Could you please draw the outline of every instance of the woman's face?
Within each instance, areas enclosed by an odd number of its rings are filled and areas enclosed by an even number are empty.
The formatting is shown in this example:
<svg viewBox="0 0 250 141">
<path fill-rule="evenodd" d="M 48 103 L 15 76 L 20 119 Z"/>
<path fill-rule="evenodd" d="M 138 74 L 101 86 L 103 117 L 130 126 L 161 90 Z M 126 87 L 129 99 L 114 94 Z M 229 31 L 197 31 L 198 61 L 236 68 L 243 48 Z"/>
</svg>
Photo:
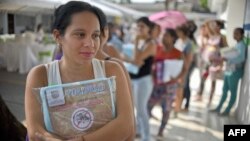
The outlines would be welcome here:
<svg viewBox="0 0 250 141">
<path fill-rule="evenodd" d="M 95 56 L 100 45 L 100 36 L 101 34 L 99 21 L 96 15 L 90 12 L 86 11 L 78 13 L 72 15 L 70 25 L 66 28 L 65 33 L 60 39 L 60 43 L 62 44 L 62 48 L 64 53 L 64 57 L 71 60 L 76 62 L 82 64 L 86 61 L 92 60 Z"/>
<path fill-rule="evenodd" d="M 163 37 L 162 42 L 166 49 L 167 48 L 172 47 L 174 44 L 174 38 L 167 32 L 165 32 Z"/>
<path fill-rule="evenodd" d="M 177 28 L 176 33 L 178 37 L 179 38 L 183 38 L 185 36 L 183 32 L 184 31 L 182 31 L 178 29 Z"/>
<path fill-rule="evenodd" d="M 142 22 L 138 22 L 137 25 L 137 32 L 139 36 L 144 36 L 144 37 L 149 35 L 149 31 L 150 29 L 146 24 Z"/>
<path fill-rule="evenodd" d="M 154 37 L 154 39 L 159 37 L 161 31 L 161 27 L 157 25 L 155 26 L 154 27 L 152 31 L 152 35 L 151 33 L 152 37 L 153 39 Z"/>
</svg>

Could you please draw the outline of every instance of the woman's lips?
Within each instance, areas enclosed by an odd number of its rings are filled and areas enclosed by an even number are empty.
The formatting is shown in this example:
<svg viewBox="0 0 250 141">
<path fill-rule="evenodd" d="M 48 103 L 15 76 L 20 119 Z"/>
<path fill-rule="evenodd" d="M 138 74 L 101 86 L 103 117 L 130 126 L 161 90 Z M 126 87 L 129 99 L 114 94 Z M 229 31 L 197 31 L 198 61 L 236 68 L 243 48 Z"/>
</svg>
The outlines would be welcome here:
<svg viewBox="0 0 250 141">
<path fill-rule="evenodd" d="M 83 56 L 88 58 L 93 56 L 95 54 L 92 52 L 79 52 L 79 54 Z"/>
</svg>

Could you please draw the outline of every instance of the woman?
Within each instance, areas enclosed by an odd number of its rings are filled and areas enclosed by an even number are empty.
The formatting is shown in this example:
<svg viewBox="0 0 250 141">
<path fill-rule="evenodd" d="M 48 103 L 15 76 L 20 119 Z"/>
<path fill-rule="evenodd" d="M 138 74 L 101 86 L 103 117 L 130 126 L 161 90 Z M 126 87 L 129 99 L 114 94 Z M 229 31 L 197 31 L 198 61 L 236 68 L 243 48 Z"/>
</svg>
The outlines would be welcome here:
<svg viewBox="0 0 250 141">
<path fill-rule="evenodd" d="M 161 28 L 159 24 L 155 23 L 154 24 L 153 22 L 154 26 L 152 30 L 151 36 L 155 42 L 156 44 L 157 52 L 155 57 L 157 57 L 157 55 L 161 52 L 163 47 L 162 48 L 162 44 L 160 40 L 161 30 Z M 149 108 L 149 102 L 148 105 L 148 111 L 149 117 L 154 119 L 156 120 L 160 120 L 154 115 L 153 115 L 151 111 L 152 111 L 153 107 L 150 107 L 150 111 Z M 150 98 L 149 101 L 150 103 Z"/>
<path fill-rule="evenodd" d="M 137 20 L 137 22 L 138 34 L 135 43 L 135 58 L 134 63 L 138 64 L 139 66 L 139 70 L 137 74 L 130 74 L 132 81 L 134 93 L 133 94 L 134 98 L 134 102 L 137 112 L 136 117 L 137 115 L 137 134 L 141 136 L 142 140 L 143 141 L 149 141 L 150 134 L 149 129 L 149 119 L 147 111 L 147 103 L 149 99 L 152 89 L 153 84 L 152 81 L 151 70 L 154 58 L 156 51 L 156 46 L 155 41 L 151 38 L 150 34 L 152 29 L 153 29 L 153 23 L 146 17 L 142 17 Z"/>
<path fill-rule="evenodd" d="M 187 110 L 189 106 L 190 94 L 190 89 L 188 92 L 184 93 L 184 90 L 188 90 L 183 88 L 188 87 L 189 79 L 189 75 L 191 75 L 187 73 L 191 71 L 189 70 L 193 60 L 193 52 L 192 43 L 189 37 L 188 38 L 189 32 L 187 27 L 185 24 L 176 28 L 176 32 L 178 37 L 178 39 L 176 42 L 175 47 L 176 47 L 184 53 L 185 64 L 187 69 L 186 69 L 184 73 L 184 77 L 179 81 L 181 81 L 181 85 L 183 85 L 183 87 L 182 88 L 178 88 L 177 93 L 175 110 L 176 114 L 181 110 L 181 107 L 184 96 L 186 98 L 187 102 L 185 106 L 186 111 Z"/>
<path fill-rule="evenodd" d="M 178 81 L 179 79 L 184 77 L 184 73 L 186 69 L 186 66 L 184 65 L 179 75 L 171 80 L 167 82 L 162 82 L 162 75 L 166 70 L 165 70 L 161 68 L 165 66 L 163 64 L 165 60 L 183 60 L 184 56 L 182 52 L 178 50 L 174 47 L 174 44 L 177 38 L 176 32 L 172 29 L 166 29 L 165 33 L 162 40 L 163 46 L 164 47 L 158 48 L 154 64 L 154 82 L 155 82 L 152 94 L 149 101 L 148 106 L 149 113 L 151 113 L 151 111 L 154 105 L 160 102 L 162 107 L 162 119 L 160 127 L 158 131 L 158 136 L 161 137 L 163 136 L 163 132 L 168 121 L 170 113 L 172 109 L 172 104 L 175 98 L 177 85 L 178 85 Z"/>
<path fill-rule="evenodd" d="M 221 78 L 221 77 L 223 74 L 222 68 L 223 66 L 223 62 L 221 57 L 220 56 L 220 49 L 224 47 L 227 47 L 227 43 L 225 37 L 223 37 L 220 33 L 220 28 L 216 21 L 212 20 L 213 21 L 208 21 L 203 25 L 205 25 L 205 29 L 207 33 L 207 40 L 202 53 L 203 60 L 205 61 L 206 67 L 206 71 L 202 77 L 200 86 L 199 95 L 201 96 L 203 92 L 204 86 L 204 84 L 208 76 L 209 76 L 212 82 L 211 85 L 210 95 L 208 103 L 208 106 L 212 105 L 211 104 L 215 89 L 216 85 L 216 79 Z"/>
<path fill-rule="evenodd" d="M 233 36 L 237 43 L 235 47 L 239 53 L 236 57 L 232 58 L 225 58 L 223 59 L 227 62 L 227 66 L 231 66 L 230 69 L 226 69 L 224 75 L 224 80 L 222 92 L 223 92 L 222 95 L 221 99 L 218 105 L 214 111 L 215 111 L 218 113 L 220 113 L 225 101 L 226 100 L 228 95 L 228 91 L 232 92 L 231 93 L 229 102 L 224 112 L 221 113 L 222 115 L 227 116 L 230 114 L 231 109 L 233 106 L 236 100 L 237 95 L 238 83 L 244 73 L 244 65 L 246 58 L 246 45 L 243 40 L 244 36 L 244 30 L 241 28 L 235 28 L 234 31 Z"/>
<path fill-rule="evenodd" d="M 61 60 L 50 63 L 48 67 L 53 64 L 57 64 L 59 73 L 52 74 L 52 76 L 63 83 L 67 83 L 79 81 L 89 80 L 94 78 L 94 66 L 92 66 L 92 62 L 100 46 L 100 36 L 104 27 L 101 21 L 101 16 L 98 12 L 97 8 L 83 2 L 77 1 L 71 1 L 56 9 L 54 16 L 56 17 L 53 26 L 53 34 L 56 41 L 62 48 L 64 54 Z M 132 133 L 132 129 L 134 124 L 133 119 L 133 110 L 127 83 L 123 83 L 126 78 L 122 69 L 118 64 L 110 61 L 104 61 L 105 67 L 104 67 L 107 77 L 116 76 L 117 91 L 116 92 L 116 108 L 117 116 L 103 127 L 93 132 L 70 140 L 77 141 L 83 140 L 98 141 L 103 140 L 118 141 L 128 140 L 128 139 Z M 39 65 L 31 70 L 27 78 L 25 97 L 25 106 L 27 125 L 29 140 L 46 140 L 57 141 L 64 140 L 59 136 L 55 136 L 47 131 L 44 126 L 43 114 L 41 110 L 41 107 L 34 94 L 32 94 L 32 89 L 40 87 L 48 86 L 47 71 L 45 65 Z"/>
</svg>

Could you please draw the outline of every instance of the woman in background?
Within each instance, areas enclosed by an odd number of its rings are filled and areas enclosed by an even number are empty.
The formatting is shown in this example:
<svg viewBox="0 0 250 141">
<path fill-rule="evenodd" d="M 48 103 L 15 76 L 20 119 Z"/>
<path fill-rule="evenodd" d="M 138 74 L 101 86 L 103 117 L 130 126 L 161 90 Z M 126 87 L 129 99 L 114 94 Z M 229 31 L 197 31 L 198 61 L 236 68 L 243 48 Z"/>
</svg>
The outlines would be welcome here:
<svg viewBox="0 0 250 141">
<path fill-rule="evenodd" d="M 147 110 L 147 105 L 150 95 L 152 91 L 153 85 L 151 73 L 151 70 L 155 54 L 156 54 L 156 46 L 155 42 L 150 35 L 153 28 L 153 23 L 146 17 L 142 17 L 137 20 L 137 31 L 138 33 L 135 42 L 135 60 L 134 58 L 135 63 L 139 65 L 139 72 L 136 74 L 130 74 L 131 79 L 132 79 L 134 102 L 136 109 L 137 132 L 137 134 L 141 136 L 142 140 L 143 141 L 150 141 L 149 118 Z"/>
<path fill-rule="evenodd" d="M 176 78 L 172 78 L 170 81 L 166 82 L 162 82 L 163 78 L 162 77 L 166 70 L 163 69 L 165 60 L 183 60 L 184 62 L 184 55 L 181 51 L 177 50 L 174 46 L 175 41 L 177 40 L 177 36 L 175 30 L 171 29 L 166 29 L 165 33 L 162 40 L 163 46 L 162 48 L 158 48 L 156 56 L 154 62 L 153 72 L 154 80 L 154 87 L 150 99 L 148 103 L 148 110 L 150 114 L 152 109 L 155 104 L 160 103 L 162 107 L 162 118 L 160 127 L 158 131 L 158 135 L 159 137 L 163 137 L 163 132 L 165 128 L 169 118 L 171 110 L 172 110 L 172 105 L 176 95 L 176 90 L 179 84 L 178 85 L 178 80 L 184 77 L 184 73 L 186 69 L 185 61 L 183 64 L 184 64 L 180 73 Z"/>
</svg>

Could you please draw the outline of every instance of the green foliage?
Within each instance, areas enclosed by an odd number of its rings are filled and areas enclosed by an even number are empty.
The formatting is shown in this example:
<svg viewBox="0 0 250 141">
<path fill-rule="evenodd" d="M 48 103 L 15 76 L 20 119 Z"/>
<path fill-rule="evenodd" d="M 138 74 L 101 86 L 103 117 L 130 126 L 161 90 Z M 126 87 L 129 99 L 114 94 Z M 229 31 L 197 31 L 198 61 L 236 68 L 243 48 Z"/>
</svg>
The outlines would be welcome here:
<svg viewBox="0 0 250 141">
<path fill-rule="evenodd" d="M 200 0 L 200 3 L 201 7 L 207 9 L 208 7 L 208 0 Z"/>
<path fill-rule="evenodd" d="M 43 42 L 42 43 L 46 45 L 49 44 L 55 44 L 56 43 L 51 34 L 46 34 L 43 38 Z"/>
</svg>

